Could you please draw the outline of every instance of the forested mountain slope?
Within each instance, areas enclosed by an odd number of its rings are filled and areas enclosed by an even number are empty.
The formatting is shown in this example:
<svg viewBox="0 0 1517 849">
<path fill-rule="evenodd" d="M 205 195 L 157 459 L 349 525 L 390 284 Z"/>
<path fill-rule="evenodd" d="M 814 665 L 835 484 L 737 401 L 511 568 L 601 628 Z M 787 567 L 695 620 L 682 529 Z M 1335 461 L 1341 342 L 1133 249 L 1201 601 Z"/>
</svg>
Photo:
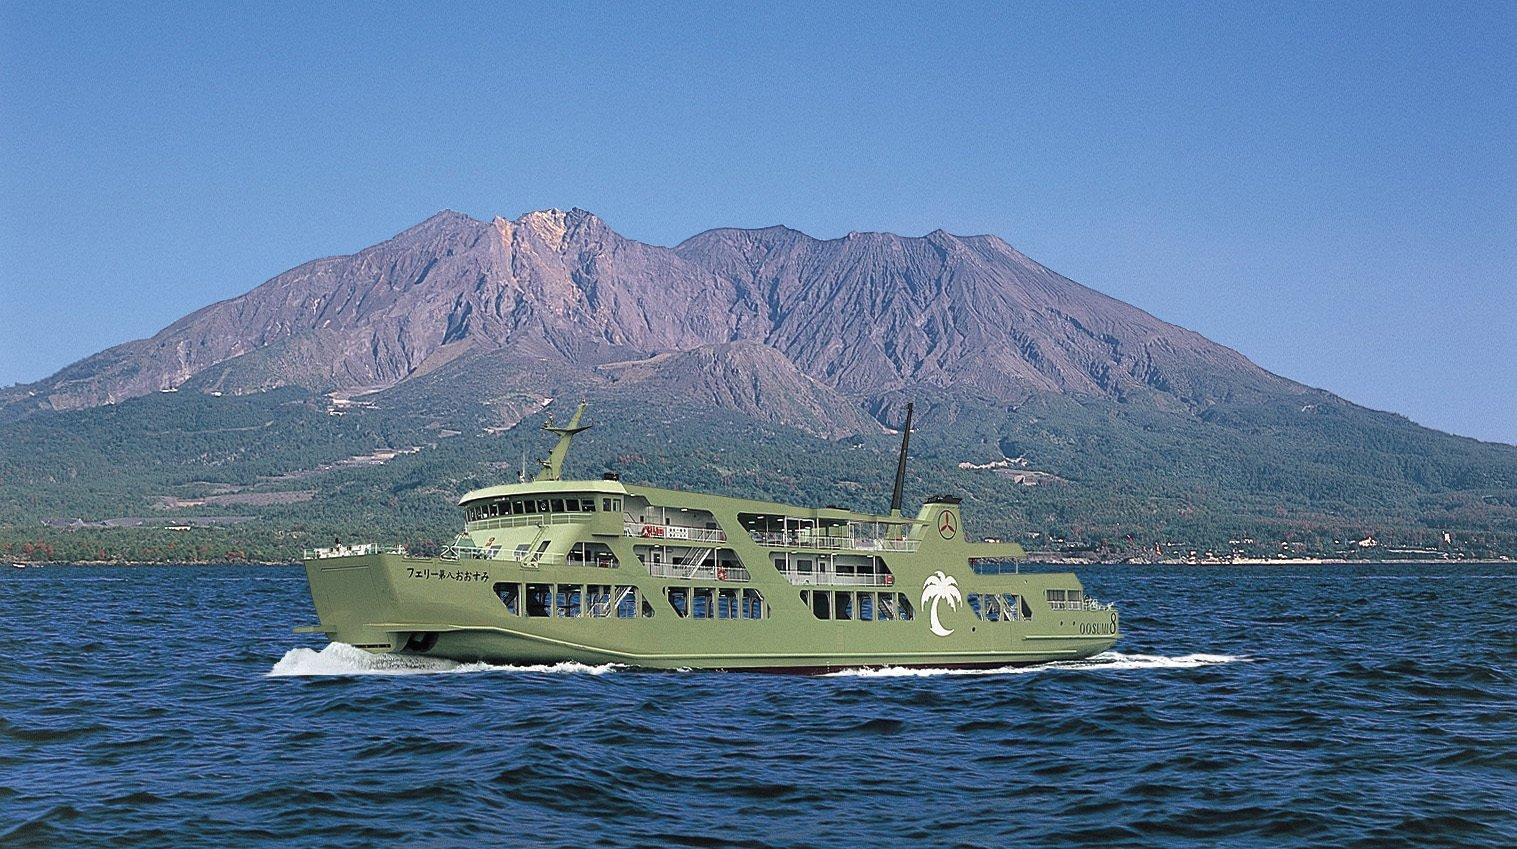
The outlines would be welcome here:
<svg viewBox="0 0 1517 849">
<path fill-rule="evenodd" d="M 110 348 L 35 384 L 0 390 L 0 553 L 115 557 L 222 556 L 294 557 L 301 541 L 338 533 L 418 541 L 445 537 L 456 523 L 449 503 L 465 487 L 513 476 L 522 454 L 541 454 L 540 413 L 585 396 L 598 423 L 570 463 L 589 475 L 614 467 L 633 480 L 864 507 L 881 498 L 905 401 L 916 400 L 920 414 L 913 486 L 965 493 L 976 527 L 1039 547 L 1104 544 L 1109 554 L 1152 552 L 1154 544 L 1267 553 L 1291 547 L 1341 554 L 1357 539 L 1467 553 L 1517 553 L 1517 449 L 1438 433 L 1268 373 L 1236 352 L 1057 275 L 993 236 L 860 234 L 825 241 L 785 228 L 708 230 L 670 249 L 623 238 L 590 212 L 548 210 L 486 222 L 447 211 L 359 253 L 299 265 L 238 297 L 194 311 L 151 338 Z"/>
</svg>

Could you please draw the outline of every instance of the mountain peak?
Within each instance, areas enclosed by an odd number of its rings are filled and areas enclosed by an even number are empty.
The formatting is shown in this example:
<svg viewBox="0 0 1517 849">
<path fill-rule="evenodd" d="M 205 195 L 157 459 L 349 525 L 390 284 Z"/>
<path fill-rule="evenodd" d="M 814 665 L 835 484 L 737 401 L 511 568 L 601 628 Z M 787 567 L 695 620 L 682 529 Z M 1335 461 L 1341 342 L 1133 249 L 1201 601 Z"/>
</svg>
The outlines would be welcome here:
<svg viewBox="0 0 1517 849">
<path fill-rule="evenodd" d="M 448 208 L 373 248 L 296 267 L 243 295 L 188 315 L 149 340 L 127 343 L 83 361 L 34 386 L 39 404 L 56 409 L 90 406 L 193 383 L 209 391 L 256 391 L 290 384 L 318 390 L 388 386 L 444 367 L 465 348 L 553 358 L 572 368 L 730 343 L 763 343 L 763 349 L 719 348 L 721 364 L 742 363 L 730 380 L 751 383 L 755 373 L 778 374 L 767 362 L 780 355 L 806 376 L 864 407 L 887 395 L 932 387 L 1007 402 L 1036 392 L 1152 399 L 1178 406 L 1203 405 L 1218 393 L 1295 392 L 1301 388 L 1265 372 L 1234 352 L 1062 278 L 991 236 L 958 237 L 940 228 L 922 237 L 858 231 L 825 242 L 786 226 L 708 229 L 670 249 L 624 239 L 594 214 L 578 208 L 542 209 L 485 223 Z"/>
<path fill-rule="evenodd" d="M 458 230 L 463 227 L 475 227 L 482 223 L 463 213 L 449 209 L 444 209 L 409 227 L 392 237 L 389 241 L 402 240 L 419 235 L 428 235 Z"/>
</svg>

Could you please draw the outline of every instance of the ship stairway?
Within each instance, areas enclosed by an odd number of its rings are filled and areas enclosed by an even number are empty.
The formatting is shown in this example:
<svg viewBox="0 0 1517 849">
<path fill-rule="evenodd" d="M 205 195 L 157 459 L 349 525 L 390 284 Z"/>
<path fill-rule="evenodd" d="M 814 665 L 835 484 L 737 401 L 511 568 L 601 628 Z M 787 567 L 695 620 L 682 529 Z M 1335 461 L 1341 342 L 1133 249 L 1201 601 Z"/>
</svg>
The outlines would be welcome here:
<svg viewBox="0 0 1517 849">
<path fill-rule="evenodd" d="M 714 548 L 708 547 L 699 549 L 693 548 L 688 550 L 686 554 L 680 559 L 676 566 L 685 571 L 680 577 L 693 578 L 705 563 L 706 559 L 714 553 Z"/>
<path fill-rule="evenodd" d="M 527 545 L 527 550 L 520 560 L 521 565 L 525 568 L 539 568 L 541 558 L 546 546 L 541 545 L 542 540 L 548 530 L 548 525 L 540 525 L 537 533 Z"/>
</svg>

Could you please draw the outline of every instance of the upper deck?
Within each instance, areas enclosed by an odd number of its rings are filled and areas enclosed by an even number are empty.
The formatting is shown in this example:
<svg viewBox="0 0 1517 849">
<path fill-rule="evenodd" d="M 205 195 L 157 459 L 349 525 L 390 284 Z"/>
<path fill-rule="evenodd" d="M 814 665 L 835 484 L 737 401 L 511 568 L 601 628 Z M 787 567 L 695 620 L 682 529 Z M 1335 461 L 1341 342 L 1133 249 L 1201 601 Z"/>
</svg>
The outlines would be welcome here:
<svg viewBox="0 0 1517 849">
<path fill-rule="evenodd" d="M 466 514 L 465 537 L 458 544 L 490 550 L 497 539 L 490 531 L 539 528 L 530 541 L 512 540 L 517 546 L 536 551 L 543 543 L 543 530 L 556 525 L 579 525 L 578 532 L 597 537 L 638 537 L 657 542 L 751 544 L 768 548 L 824 552 L 917 552 L 924 540 L 936 545 L 969 546 L 962 553 L 972 559 L 1009 559 L 1024 556 L 1016 544 L 969 543 L 960 528 L 959 499 L 942 496 L 929 499 L 915 518 L 901 514 L 901 489 L 910 430 L 911 404 L 908 412 L 890 514 L 881 515 L 832 506 L 810 507 L 625 483 L 613 472 L 598 480 L 561 480 L 560 473 L 573 436 L 587 428 L 579 424 L 584 410 L 582 403 L 566 426 L 544 425 L 545 429 L 559 435 L 559 441 L 534 479 L 468 491 L 458 502 Z"/>
<path fill-rule="evenodd" d="M 926 510 L 919 516 L 873 514 L 832 506 L 811 508 L 774 502 L 630 484 L 614 479 L 569 481 L 536 481 L 487 487 L 466 493 L 459 502 L 466 512 L 465 533 L 582 523 L 590 534 L 700 543 L 728 543 L 736 533 L 761 547 L 820 551 L 915 552 L 921 546 L 923 530 L 929 523 Z M 1023 555 L 1016 544 L 973 543 L 972 557 L 1012 559 Z M 957 536 L 959 519 L 954 515 L 951 531 Z M 957 507 L 956 499 L 931 502 Z"/>
<path fill-rule="evenodd" d="M 772 502 L 624 483 L 618 479 L 556 481 L 532 481 L 492 486 L 470 491 L 460 498 L 458 504 L 466 509 L 479 503 L 503 502 L 513 506 L 517 502 L 563 499 L 570 497 L 586 498 L 623 497 L 640 498 L 648 507 L 688 511 L 694 509 L 721 509 L 774 517 L 782 516 L 824 522 L 865 522 L 883 525 L 908 526 L 917 523 L 917 519 L 900 515 L 871 514 L 834 506 L 811 508 Z M 498 512 L 493 515 L 513 515 Z"/>
</svg>

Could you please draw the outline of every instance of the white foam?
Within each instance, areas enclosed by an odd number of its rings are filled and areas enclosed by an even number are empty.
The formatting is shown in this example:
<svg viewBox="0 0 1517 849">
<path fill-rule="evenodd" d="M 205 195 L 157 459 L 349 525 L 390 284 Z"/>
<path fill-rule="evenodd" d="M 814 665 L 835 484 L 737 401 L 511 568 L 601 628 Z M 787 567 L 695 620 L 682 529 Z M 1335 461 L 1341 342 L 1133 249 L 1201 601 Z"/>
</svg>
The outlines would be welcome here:
<svg viewBox="0 0 1517 849">
<path fill-rule="evenodd" d="M 1096 671 L 1146 669 L 1185 669 L 1236 662 L 1250 662 L 1249 657 L 1197 653 L 1171 657 L 1159 655 L 1127 654 L 1107 650 L 1084 660 L 1058 661 L 1028 666 L 1012 666 L 978 669 L 922 668 L 892 667 L 848 670 L 830 673 L 834 677 L 932 677 L 946 675 L 998 675 L 1064 671 Z"/>
<path fill-rule="evenodd" d="M 444 659 L 407 655 L 374 654 L 347 644 L 334 642 L 317 651 L 307 648 L 290 649 L 267 673 L 267 677 L 348 676 L 363 675 L 417 675 L 451 673 L 501 672 L 516 673 L 573 673 L 601 675 L 617 667 L 613 664 L 593 666 L 574 662 L 536 665 L 510 666 L 478 662 L 464 663 Z"/>
</svg>

